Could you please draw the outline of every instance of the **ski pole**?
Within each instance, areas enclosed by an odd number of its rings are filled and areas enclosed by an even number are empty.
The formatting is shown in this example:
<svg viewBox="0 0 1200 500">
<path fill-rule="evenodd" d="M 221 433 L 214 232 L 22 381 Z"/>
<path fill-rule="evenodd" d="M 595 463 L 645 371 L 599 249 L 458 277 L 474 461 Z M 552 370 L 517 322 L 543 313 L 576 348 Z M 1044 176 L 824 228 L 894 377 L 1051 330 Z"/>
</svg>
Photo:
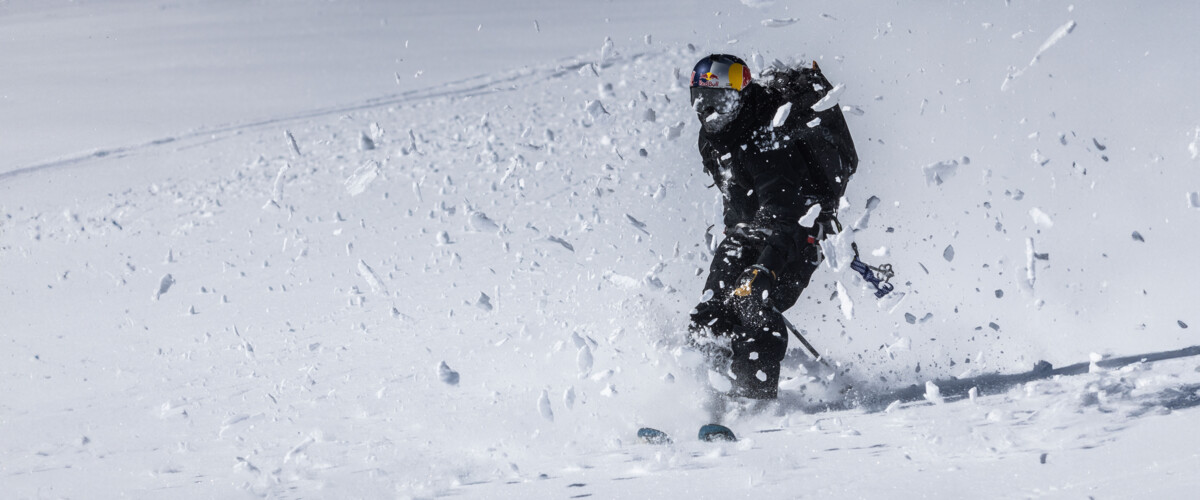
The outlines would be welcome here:
<svg viewBox="0 0 1200 500">
<path fill-rule="evenodd" d="M 805 347 L 813 357 L 815 360 L 828 367 L 828 364 L 811 344 L 801 335 L 799 331 L 778 309 L 774 309 L 776 313 L 778 313 L 783 320 L 785 325 L 789 330 Z"/>
</svg>

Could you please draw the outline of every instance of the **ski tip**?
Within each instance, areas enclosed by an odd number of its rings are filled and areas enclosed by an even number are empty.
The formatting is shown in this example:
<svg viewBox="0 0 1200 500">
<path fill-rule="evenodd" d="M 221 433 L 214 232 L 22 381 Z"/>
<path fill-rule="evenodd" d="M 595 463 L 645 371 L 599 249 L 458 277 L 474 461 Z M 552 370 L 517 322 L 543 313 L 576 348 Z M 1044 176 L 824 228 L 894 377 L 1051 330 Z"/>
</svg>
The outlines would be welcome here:
<svg viewBox="0 0 1200 500">
<path fill-rule="evenodd" d="M 738 440 L 730 429 L 722 425 L 716 424 L 708 424 L 701 427 L 698 433 L 698 438 L 702 441 L 710 442 L 719 441 L 726 441 L 733 442 Z"/>
<path fill-rule="evenodd" d="M 638 430 L 637 435 L 640 441 L 648 444 L 659 445 L 671 444 L 672 441 L 668 434 L 662 431 L 651 428 L 645 427 Z"/>
</svg>

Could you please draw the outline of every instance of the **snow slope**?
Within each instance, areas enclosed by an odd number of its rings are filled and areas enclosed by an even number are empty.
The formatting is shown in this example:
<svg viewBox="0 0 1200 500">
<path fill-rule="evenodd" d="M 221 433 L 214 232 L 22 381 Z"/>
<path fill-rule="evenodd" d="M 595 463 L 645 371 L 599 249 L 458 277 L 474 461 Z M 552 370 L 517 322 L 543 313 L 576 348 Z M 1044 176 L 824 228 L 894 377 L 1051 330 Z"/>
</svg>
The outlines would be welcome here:
<svg viewBox="0 0 1200 500">
<path fill-rule="evenodd" d="M 1185 496 L 1196 487 L 1194 427 L 1200 360 L 1188 357 L 1000 385 L 965 401 L 926 382 L 1029 370 L 1038 359 L 1062 366 L 1106 355 L 1139 355 L 1197 345 L 1191 277 L 1200 270 L 1187 249 L 1197 243 L 1196 80 L 1195 7 L 1042 2 L 860 6 L 839 3 L 699 2 L 685 9 L 662 2 L 631 15 L 629 4 L 601 2 L 567 8 L 529 2 L 504 13 L 452 5 L 409 7 L 365 2 L 160 3 L 164 15 L 185 25 L 169 32 L 145 28 L 160 20 L 140 4 L 0 5 L 0 21 L 20 36 L 51 36 L 42 48 L 7 53 L 23 70 L 1 81 L 10 97 L 64 84 L 62 107 L 29 98 L 11 106 L 0 186 L 0 310 L 5 320 L 0 378 L 0 483 L 17 497 L 332 497 L 729 496 L 733 495 L 869 497 L 921 494 L 934 497 Z M 857 388 L 846 402 L 808 375 L 797 344 L 785 369 L 787 404 L 731 423 L 743 441 L 719 446 L 687 439 L 705 417 L 698 403 L 702 390 L 677 346 L 707 269 L 706 228 L 719 222 L 720 201 L 700 172 L 684 79 L 696 58 L 711 51 L 742 53 L 757 70 L 774 59 L 818 62 L 837 84 L 863 160 L 841 213 L 870 261 L 894 263 L 901 301 L 878 304 L 852 273 L 824 268 L 789 316 Z M 100 25 L 137 27 L 131 45 L 95 67 L 140 65 L 147 81 L 68 84 L 54 74 L 68 64 L 37 51 L 81 50 L 81 34 Z M 169 46 L 199 54 L 231 47 L 261 47 L 257 55 L 176 68 L 152 53 Z M 677 436 L 669 448 L 636 444 L 632 438 L 640 425 L 654 425 Z M 392 61 L 403 39 L 424 75 Z M 431 28 L 461 25 L 496 38 L 476 39 Z M 308 74 L 310 90 L 250 84 L 287 81 Z M 927 402 L 898 397 L 911 384 L 926 388 Z M 153 97 L 160 81 L 189 97 Z M 188 77 L 198 73 L 227 82 L 215 88 Z M 897 398 L 886 410 L 854 403 Z M 120 113 L 140 96 L 155 104 Z M 251 33 L 269 43 L 253 45 L 235 33 Z M 137 96 L 113 95 L 112 84 Z"/>
</svg>

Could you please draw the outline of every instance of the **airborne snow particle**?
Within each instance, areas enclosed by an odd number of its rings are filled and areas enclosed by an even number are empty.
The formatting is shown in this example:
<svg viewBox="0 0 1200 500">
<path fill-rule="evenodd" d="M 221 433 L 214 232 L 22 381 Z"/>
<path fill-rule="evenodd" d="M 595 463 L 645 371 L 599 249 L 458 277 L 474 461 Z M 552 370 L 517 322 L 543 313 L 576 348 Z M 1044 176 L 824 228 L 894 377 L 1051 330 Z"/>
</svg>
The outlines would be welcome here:
<svg viewBox="0 0 1200 500">
<path fill-rule="evenodd" d="M 807 213 L 799 220 L 799 224 L 803 227 L 808 228 L 814 227 L 816 218 L 820 215 L 822 207 L 820 203 L 817 203 L 810 207 Z"/>
<path fill-rule="evenodd" d="M 943 254 L 944 259 L 948 262 L 952 262 L 955 256 L 955 251 L 952 245 L 948 245 L 945 249 Z"/>
<path fill-rule="evenodd" d="M 166 274 L 161 278 L 160 283 L 158 289 L 155 294 L 154 300 L 158 300 L 161 296 L 169 291 L 169 290 L 176 282 L 171 274 Z"/>
<path fill-rule="evenodd" d="M 680 121 L 674 125 L 668 126 L 664 128 L 663 133 L 664 137 L 668 140 L 672 140 L 676 139 L 680 137 L 685 126 L 684 122 Z"/>
<path fill-rule="evenodd" d="M 813 111 L 820 112 L 827 110 L 837 105 L 837 101 L 844 90 L 844 85 L 839 83 L 824 96 L 810 107 Z M 810 125 L 812 128 L 814 125 Z"/>
<path fill-rule="evenodd" d="M 577 353 L 577 364 L 579 376 L 582 379 L 587 377 L 590 373 L 593 367 L 593 356 L 591 352 L 590 346 L 585 344 Z"/>
<path fill-rule="evenodd" d="M 615 45 L 611 37 L 605 37 L 605 39 L 600 50 L 600 56 L 599 61 L 602 65 L 607 60 L 615 56 L 616 54 Z"/>
<path fill-rule="evenodd" d="M 347 192 L 352 196 L 357 196 L 365 191 L 368 187 L 378 176 L 380 172 L 380 167 L 379 163 L 373 160 L 369 160 L 357 168 L 353 173 L 344 183 Z M 364 134 L 362 138 L 367 138 Z"/>
<path fill-rule="evenodd" d="M 773 18 L 771 19 L 766 19 L 761 21 L 762 26 L 770 28 L 774 28 L 785 27 L 795 23 L 800 20 L 796 18 L 789 18 L 777 19 Z"/>
<path fill-rule="evenodd" d="M 923 166 L 922 170 L 925 176 L 927 185 L 940 185 L 955 175 L 960 164 L 958 160 L 947 160 Z"/>
<path fill-rule="evenodd" d="M 441 361 L 437 369 L 439 378 L 442 382 L 453 386 L 458 384 L 460 380 L 460 374 L 450 368 L 445 361 Z"/>
<path fill-rule="evenodd" d="M 1034 207 L 1029 210 L 1029 214 L 1033 220 L 1035 224 L 1048 228 L 1053 227 L 1054 223 L 1050 216 L 1048 215 L 1038 207 Z"/>
<path fill-rule="evenodd" d="M 924 398 L 935 404 L 940 404 L 945 401 L 940 392 L 940 388 L 932 381 L 927 381 L 925 385 L 926 387 L 926 391 L 924 394 Z"/>
<path fill-rule="evenodd" d="M 840 304 L 840 309 L 847 320 L 854 320 L 853 311 L 853 303 L 847 291 L 840 281 L 836 282 L 837 293 Z"/>
<path fill-rule="evenodd" d="M 1035 55 L 1029 65 L 1031 66 L 1037 62 L 1044 53 L 1064 38 L 1074 30 L 1077 25 L 1075 21 L 1072 20 L 1056 29 L 1040 47 Z"/>
<path fill-rule="evenodd" d="M 379 277 L 367 263 L 359 258 L 357 269 L 360 275 L 370 288 L 373 293 L 386 297 L 388 294 L 387 288 Z"/>
<path fill-rule="evenodd" d="M 285 163 L 278 171 L 273 183 L 272 188 L 271 198 L 264 204 L 263 209 L 266 209 L 272 206 L 279 208 L 282 201 L 284 182 L 287 171 L 290 169 L 290 164 Z"/>
<path fill-rule="evenodd" d="M 564 406 L 568 409 L 572 409 L 576 398 L 575 391 L 573 386 L 566 389 L 563 396 L 563 400 Z"/>
<path fill-rule="evenodd" d="M 609 114 L 600 100 L 588 100 L 585 105 L 585 111 L 591 118 L 596 119 Z"/>
<path fill-rule="evenodd" d="M 285 139 L 290 149 L 296 157 L 302 156 L 296 141 L 293 135 L 289 130 L 285 130 Z"/>
<path fill-rule="evenodd" d="M 646 230 L 647 224 L 635 218 L 629 214 L 625 214 L 627 221 L 637 229 L 648 235 L 651 234 Z"/>
<path fill-rule="evenodd" d="M 792 102 L 787 102 L 778 108 L 771 122 L 771 128 L 778 128 L 784 125 L 790 113 L 792 106 Z"/>
<path fill-rule="evenodd" d="M 538 411 L 543 418 L 551 422 L 554 422 L 554 415 L 550 405 L 549 395 L 547 390 L 543 389 L 537 403 Z"/>
<path fill-rule="evenodd" d="M 1133 240 L 1140 242 L 1145 242 L 1144 238 L 1143 237 L 1138 231 L 1134 231 L 1131 236 Z"/>
<path fill-rule="evenodd" d="M 484 212 L 472 210 L 468 212 L 468 223 L 472 229 L 478 232 L 496 232 L 500 230 L 500 226 L 494 221 L 487 216 Z"/>
<path fill-rule="evenodd" d="M 566 241 L 560 238 L 553 236 L 548 236 L 547 240 L 551 242 L 556 243 L 562 246 L 569 251 L 574 252 L 573 245 Z"/>
<path fill-rule="evenodd" d="M 1188 327 L 1188 325 L 1184 322 L 1181 320 L 1177 320 L 1177 323 L 1181 329 L 1187 329 Z"/>
<path fill-rule="evenodd" d="M 476 306 L 485 311 L 492 311 L 493 307 L 490 301 L 490 297 L 485 293 L 481 292 L 479 297 L 476 302 Z"/>
</svg>

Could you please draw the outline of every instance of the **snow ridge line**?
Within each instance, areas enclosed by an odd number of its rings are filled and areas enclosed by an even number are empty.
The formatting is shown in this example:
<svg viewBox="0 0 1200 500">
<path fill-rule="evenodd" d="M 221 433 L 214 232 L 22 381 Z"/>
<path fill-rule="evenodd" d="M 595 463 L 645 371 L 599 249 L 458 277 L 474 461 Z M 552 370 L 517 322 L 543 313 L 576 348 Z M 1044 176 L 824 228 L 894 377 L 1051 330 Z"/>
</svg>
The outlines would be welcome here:
<svg viewBox="0 0 1200 500">
<path fill-rule="evenodd" d="M 1049 379 L 1056 376 L 1070 376 L 1088 373 L 1092 367 L 1089 361 L 1057 368 L 1042 360 L 1028 372 L 1008 374 L 988 373 L 964 379 L 955 378 L 931 381 L 946 403 L 967 398 L 973 388 L 982 396 L 999 394 L 1019 385 L 1038 380 Z M 892 404 L 917 402 L 926 399 L 926 386 L 913 385 L 909 387 L 884 393 L 860 392 L 856 394 L 851 391 L 844 400 L 818 403 L 783 402 L 785 406 L 807 413 L 860 409 L 870 413 L 883 411 Z M 1145 363 L 1188 357 L 1200 356 L 1200 344 L 1176 350 L 1150 353 L 1106 359 L 1094 362 L 1099 368 L 1114 369 L 1140 362 Z"/>
<path fill-rule="evenodd" d="M 231 124 L 214 128 L 197 130 L 179 135 L 160 138 L 140 143 L 101 149 L 31 165 L 0 173 L 0 182 L 40 171 L 82 164 L 110 157 L 120 157 L 169 144 L 191 140 L 229 134 L 316 118 L 378 108 L 398 104 L 413 103 L 446 97 L 451 98 L 471 97 L 496 92 L 515 91 L 534 83 L 568 75 L 590 64 L 596 64 L 602 68 L 611 66 L 621 58 L 610 59 L 600 63 L 581 57 L 568 58 L 566 64 L 557 64 L 551 68 L 515 70 L 500 78 L 489 78 L 493 75 L 482 74 L 447 83 L 437 88 L 415 90 L 369 99 L 356 103 L 313 110 L 255 121 Z M 644 52 L 625 57 L 630 60 L 637 60 L 649 54 Z"/>
</svg>

